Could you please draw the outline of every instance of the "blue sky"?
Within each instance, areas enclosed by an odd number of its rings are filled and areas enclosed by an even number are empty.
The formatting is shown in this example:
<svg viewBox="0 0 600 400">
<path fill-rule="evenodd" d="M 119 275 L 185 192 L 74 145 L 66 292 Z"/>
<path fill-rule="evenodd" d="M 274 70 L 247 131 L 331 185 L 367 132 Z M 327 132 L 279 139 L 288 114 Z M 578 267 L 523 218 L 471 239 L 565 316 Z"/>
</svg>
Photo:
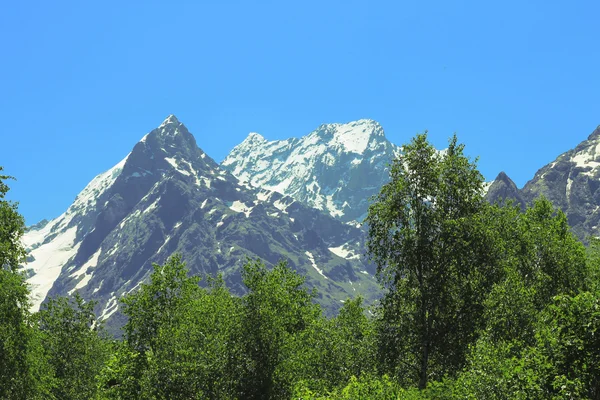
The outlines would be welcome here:
<svg viewBox="0 0 600 400">
<path fill-rule="evenodd" d="M 586 138 L 600 122 L 600 51 L 598 24 L 600 5 L 597 1 L 329 1 L 275 2 L 207 1 L 4 2 L 0 16 L 0 44 L 3 56 L 0 65 L 0 163 L 8 174 L 15 176 L 10 198 L 18 201 L 28 224 L 61 214 L 90 180 L 122 159 L 142 136 L 173 112 L 195 135 L 199 145 L 218 162 L 253 130 L 272 140 L 305 135 L 322 123 L 369 118 L 380 121 L 389 139 L 400 145 L 427 128 L 433 143 L 441 149 L 454 131 L 466 145 L 468 154 L 480 157 L 479 167 L 488 180 L 504 169 L 521 187 L 541 167 Z"/>
</svg>

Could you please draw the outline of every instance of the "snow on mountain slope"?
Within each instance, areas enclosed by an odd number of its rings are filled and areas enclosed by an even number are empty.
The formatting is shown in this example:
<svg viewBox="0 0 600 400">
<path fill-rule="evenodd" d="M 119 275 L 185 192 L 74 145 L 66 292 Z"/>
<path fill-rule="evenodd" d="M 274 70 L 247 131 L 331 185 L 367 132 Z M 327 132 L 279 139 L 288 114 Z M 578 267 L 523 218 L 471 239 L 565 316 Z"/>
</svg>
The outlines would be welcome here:
<svg viewBox="0 0 600 400">
<path fill-rule="evenodd" d="M 84 298 L 98 301 L 97 315 L 121 321 L 118 298 L 135 289 L 149 277 L 153 263 L 163 264 L 173 252 L 180 252 L 193 273 L 222 273 L 227 284 L 237 293 L 242 293 L 241 268 L 247 257 L 260 258 L 269 266 L 284 258 L 294 268 L 307 276 L 307 283 L 320 291 L 319 301 L 332 312 L 358 287 L 365 298 L 373 300 L 379 296 L 378 286 L 373 278 L 374 268 L 364 259 L 364 231 L 348 225 L 280 193 L 251 187 L 241 182 L 204 153 L 186 127 L 173 116 L 169 116 L 159 127 L 143 137 L 123 161 L 91 181 L 64 214 L 49 222 L 35 226 L 26 233 L 23 240 L 29 252 L 28 262 L 25 266 L 32 289 L 33 310 L 37 309 L 48 296 L 73 294 L 77 290 Z M 352 149 L 367 152 L 371 142 L 366 146 L 348 130 L 344 132 Z M 371 273 L 358 273 L 367 270 Z"/>
<path fill-rule="evenodd" d="M 76 255 L 82 238 L 90 228 L 89 224 L 84 224 L 85 220 L 93 219 L 97 212 L 97 201 L 115 181 L 120 174 L 129 154 L 125 159 L 107 171 L 97 176 L 79 193 L 74 202 L 65 213 L 41 226 L 29 230 L 23 237 L 23 243 L 28 253 L 28 262 L 26 267 L 28 276 L 27 281 L 30 285 L 32 305 L 32 310 L 37 311 L 60 273 L 63 266 Z"/>
<path fill-rule="evenodd" d="M 304 137 L 273 141 L 268 141 L 258 133 L 251 133 L 240 145 L 236 146 L 221 164 L 242 181 L 258 187 L 279 192 L 325 212 L 345 222 L 362 222 L 367 212 L 369 198 L 376 193 L 388 179 L 387 166 L 401 149 L 387 140 L 380 124 L 373 120 L 363 119 L 343 124 L 326 124 Z"/>
<path fill-rule="evenodd" d="M 588 137 L 574 148 L 560 155 L 553 161 L 539 169 L 531 180 L 526 183 L 522 189 L 518 189 L 512 180 L 502 173 L 496 179 L 491 186 L 487 195 L 489 201 L 508 200 L 514 200 L 523 207 L 531 203 L 540 196 L 546 197 L 555 207 L 559 208 L 566 214 L 568 222 L 575 234 L 584 241 L 588 240 L 589 236 L 600 236 L 600 127 L 599 125 Z"/>
</svg>

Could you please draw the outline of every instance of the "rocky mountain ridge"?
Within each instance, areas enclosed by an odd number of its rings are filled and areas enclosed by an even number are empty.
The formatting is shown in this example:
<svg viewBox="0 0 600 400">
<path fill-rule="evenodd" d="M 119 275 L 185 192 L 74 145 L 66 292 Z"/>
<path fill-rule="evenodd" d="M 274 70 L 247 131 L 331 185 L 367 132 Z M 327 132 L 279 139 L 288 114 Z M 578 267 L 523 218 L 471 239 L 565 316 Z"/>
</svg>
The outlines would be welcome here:
<svg viewBox="0 0 600 400">
<path fill-rule="evenodd" d="M 523 206 L 532 202 L 538 197 L 543 195 L 564 212 L 573 231 L 581 239 L 586 241 L 589 236 L 600 236 L 600 125 L 588 137 L 574 148 L 560 155 L 552 162 L 539 169 L 531 179 L 520 189 L 502 172 L 491 185 L 487 196 L 490 201 L 496 201 L 504 199 L 512 199 Z"/>
<path fill-rule="evenodd" d="M 275 191 L 288 195 L 307 205 L 326 212 L 344 222 L 361 223 L 366 215 L 369 199 L 389 180 L 387 166 L 400 151 L 400 147 L 388 141 L 380 124 L 372 120 L 365 119 L 342 124 L 324 124 L 304 137 L 282 140 L 268 141 L 258 133 L 252 133 L 239 145 L 234 148 L 221 164 L 225 168 L 241 180 L 253 186 Z"/>
<path fill-rule="evenodd" d="M 367 212 L 368 201 L 388 179 L 387 166 L 401 149 L 386 139 L 382 127 L 373 120 L 361 120 L 344 124 L 325 124 L 304 137 L 272 142 L 253 132 L 219 165 L 199 148 L 194 137 L 172 114 L 160 126 L 144 136 L 121 162 L 92 180 L 63 215 L 50 221 L 42 221 L 29 229 L 23 240 L 29 254 L 26 270 L 32 290 L 34 311 L 48 296 L 71 294 L 77 289 L 85 298 L 99 301 L 97 313 L 104 319 L 120 321 L 118 298 L 138 287 L 149 275 L 152 263 L 164 263 L 169 255 L 179 251 L 194 274 L 221 273 L 234 292 L 243 293 L 240 270 L 247 257 L 259 258 L 272 265 L 284 257 L 296 269 L 307 276 L 307 284 L 318 289 L 320 302 L 331 312 L 335 312 L 345 298 L 360 294 L 372 302 L 381 293 L 374 277 L 374 268 L 364 257 L 365 229 L 359 226 Z M 600 236 L 600 130 L 600 126 L 586 140 L 544 167 L 521 189 L 503 172 L 487 188 L 488 201 L 514 200 L 523 207 L 542 194 L 564 210 L 575 233 L 584 240 L 589 235 Z"/>
<path fill-rule="evenodd" d="M 119 297 L 135 289 L 149 276 L 152 262 L 163 263 L 174 252 L 180 252 L 193 273 L 221 273 L 234 292 L 242 293 L 240 269 L 247 257 L 263 259 L 267 264 L 274 264 L 284 257 L 295 270 L 307 275 L 307 285 L 317 288 L 320 301 L 331 313 L 340 307 L 343 300 L 360 293 L 372 302 L 380 293 L 374 278 L 374 268 L 363 258 L 365 231 L 346 224 L 277 192 L 252 187 L 241 182 L 202 151 L 186 127 L 171 114 L 159 127 L 143 137 L 123 160 L 108 171 L 94 178 L 62 216 L 31 228 L 23 238 L 30 255 L 26 267 L 33 294 L 33 308 L 37 309 L 47 296 L 71 294 L 77 289 L 84 298 L 98 301 L 97 311 L 102 319 L 119 318 Z"/>
</svg>

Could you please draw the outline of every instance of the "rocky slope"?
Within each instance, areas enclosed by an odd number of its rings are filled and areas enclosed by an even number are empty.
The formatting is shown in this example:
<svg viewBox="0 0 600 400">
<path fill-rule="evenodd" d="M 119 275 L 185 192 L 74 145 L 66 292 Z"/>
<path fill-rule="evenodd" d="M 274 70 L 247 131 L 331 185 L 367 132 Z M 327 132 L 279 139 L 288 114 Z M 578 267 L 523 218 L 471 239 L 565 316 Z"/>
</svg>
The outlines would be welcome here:
<svg viewBox="0 0 600 400">
<path fill-rule="evenodd" d="M 367 212 L 369 198 L 378 192 L 383 184 L 388 180 L 387 166 L 400 149 L 386 139 L 382 127 L 375 121 L 364 119 L 344 124 L 324 124 L 306 136 L 284 140 L 268 141 L 258 133 L 251 133 L 240 145 L 236 146 L 221 164 L 241 180 L 255 186 L 285 194 L 309 206 L 324 211 L 344 222 L 362 222 Z"/>
<path fill-rule="evenodd" d="M 25 235 L 24 242 L 29 252 L 27 271 L 33 294 L 33 308 L 37 309 L 47 296 L 70 294 L 77 290 L 87 299 L 98 300 L 98 313 L 104 319 L 119 319 L 119 297 L 135 289 L 149 276 L 152 262 L 163 263 L 173 252 L 180 252 L 193 273 L 222 273 L 228 285 L 236 292 L 242 293 L 240 269 L 247 257 L 260 258 L 270 265 L 285 257 L 293 268 L 307 275 L 308 285 L 318 289 L 319 301 L 330 311 L 335 311 L 346 297 L 360 293 L 372 301 L 380 292 L 373 277 L 374 269 L 363 259 L 365 231 L 344 223 L 277 192 L 246 186 L 199 149 L 191 133 L 173 116 L 169 116 L 160 126 L 146 135 L 120 163 L 92 180 L 65 213 L 57 218 L 34 226 Z M 361 149 L 379 149 L 379 142 L 369 141 Z M 320 135 L 333 134 L 325 128 Z"/>
<path fill-rule="evenodd" d="M 501 172 L 495 179 L 495 180 L 490 183 L 486 193 L 486 197 L 489 202 L 494 203 L 498 202 L 502 203 L 508 200 L 512 200 L 523 209 L 525 208 L 525 202 L 522 197 L 520 191 L 514 182 L 508 176 L 505 172 Z"/>
<path fill-rule="evenodd" d="M 549 199 L 554 205 L 564 211 L 575 234 L 583 240 L 590 236 L 600 236 L 600 125 L 590 136 L 573 149 L 561 154 L 552 162 L 538 170 L 532 179 L 526 183 L 520 191 L 505 174 L 501 174 L 491 186 L 488 195 L 489 199 L 509 198 L 514 199 L 523 204 L 530 203 L 536 198 L 542 195 Z"/>
</svg>

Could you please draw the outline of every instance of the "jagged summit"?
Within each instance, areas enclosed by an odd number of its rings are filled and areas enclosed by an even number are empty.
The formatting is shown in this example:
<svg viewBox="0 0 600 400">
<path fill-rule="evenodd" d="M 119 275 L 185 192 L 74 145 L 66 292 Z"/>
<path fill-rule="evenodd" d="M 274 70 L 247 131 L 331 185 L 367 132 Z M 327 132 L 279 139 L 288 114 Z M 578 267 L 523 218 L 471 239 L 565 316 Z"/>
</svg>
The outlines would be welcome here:
<svg viewBox="0 0 600 400">
<path fill-rule="evenodd" d="M 170 114 L 161 124 L 159 127 L 159 129 L 167 126 L 168 125 L 173 125 L 178 126 L 180 123 L 176 116 L 174 114 Z"/>
<path fill-rule="evenodd" d="M 599 137 L 600 139 L 600 125 L 598 125 L 594 131 L 589 135 L 588 140 L 597 140 Z"/>
<path fill-rule="evenodd" d="M 497 176 L 495 179 L 495 181 L 501 181 L 507 183 L 514 184 L 514 183 L 510 177 L 503 171 L 501 171 Z"/>
<path fill-rule="evenodd" d="M 324 139 L 329 146 L 340 146 L 344 151 L 362 154 L 373 141 L 385 140 L 384 130 L 379 123 L 375 121 L 366 119 L 361 120 L 345 123 L 323 124 L 315 131 L 308 136 L 315 135 Z"/>
<path fill-rule="evenodd" d="M 242 183 L 197 147 L 195 139 L 185 126 L 173 116 L 169 116 L 161 125 L 147 134 L 120 163 L 92 180 L 65 213 L 52 221 L 32 227 L 22 239 L 29 253 L 28 262 L 25 267 L 32 293 L 32 306 L 35 311 L 48 296 L 73 294 L 76 289 L 85 299 L 98 301 L 97 311 L 101 319 L 118 318 L 119 298 L 124 294 L 137 289 L 149 276 L 153 263 L 163 264 L 173 252 L 181 253 L 188 266 L 195 273 L 222 273 L 226 283 L 237 293 L 242 293 L 241 268 L 247 258 L 259 258 L 271 265 L 283 258 L 288 260 L 291 266 L 307 276 L 307 284 L 321 289 L 320 301 L 332 311 L 340 308 L 341 300 L 360 292 L 372 301 L 377 295 L 374 269 L 364 258 L 364 231 L 348 225 L 279 193 L 252 188 Z"/>
<path fill-rule="evenodd" d="M 254 132 L 250 132 L 246 138 L 240 145 L 246 144 L 259 143 L 266 142 L 267 141 L 261 134 Z"/>
<path fill-rule="evenodd" d="M 365 216 L 368 205 L 368 200 L 388 180 L 387 165 L 399 152 L 399 148 L 388 141 L 380 124 L 373 120 L 363 119 L 355 122 L 324 124 L 304 137 L 281 140 L 269 141 L 257 135 L 251 135 L 243 142 L 232 150 L 221 165 L 230 171 L 241 180 L 255 186 L 276 191 L 290 196 L 310 206 L 327 212 L 345 222 L 361 223 Z"/>
<path fill-rule="evenodd" d="M 522 208 L 525 208 L 525 202 L 521 195 L 520 191 L 512 179 L 503 171 L 498 174 L 498 175 L 494 181 L 492 182 L 487 191 L 486 196 L 487 200 L 493 203 L 502 203 L 512 200 Z"/>
<path fill-rule="evenodd" d="M 520 205 L 530 204 L 538 197 L 543 196 L 552 202 L 555 207 L 559 208 L 566 214 L 569 224 L 577 236 L 584 241 L 591 235 L 600 236 L 600 125 L 588 137 L 573 149 L 559 155 L 555 160 L 539 169 L 531 180 L 526 183 L 522 189 L 518 189 L 512 180 L 502 173 L 492 183 L 486 196 L 491 201 L 503 201 L 507 199 L 516 200 Z"/>
</svg>

